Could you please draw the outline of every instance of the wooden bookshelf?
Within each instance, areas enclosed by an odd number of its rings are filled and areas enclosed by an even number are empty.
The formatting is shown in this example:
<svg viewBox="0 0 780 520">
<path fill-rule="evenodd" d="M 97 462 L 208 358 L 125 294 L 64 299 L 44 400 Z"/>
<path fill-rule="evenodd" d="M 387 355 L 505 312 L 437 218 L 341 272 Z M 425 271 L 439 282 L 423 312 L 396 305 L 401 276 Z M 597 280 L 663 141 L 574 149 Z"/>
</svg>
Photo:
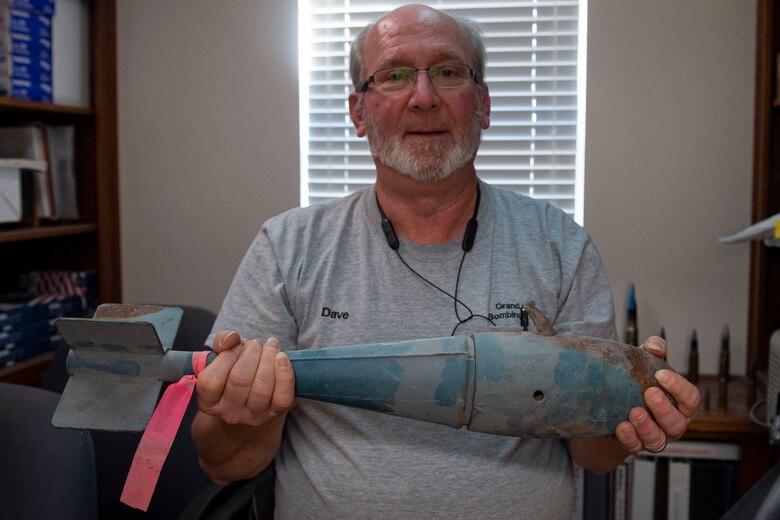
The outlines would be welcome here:
<svg viewBox="0 0 780 520">
<path fill-rule="evenodd" d="M 730 378 L 727 387 L 728 400 L 725 411 L 721 410 L 718 395 L 718 378 L 714 375 L 703 375 L 698 386 L 702 396 L 702 403 L 699 412 L 690 425 L 688 430 L 690 434 L 727 433 L 739 434 L 744 433 L 757 434 L 766 433 L 766 429 L 755 424 L 749 418 L 748 412 L 753 403 L 751 401 L 751 383 L 748 378 L 740 376 Z M 764 418 L 764 410 L 760 409 L 758 413 L 763 421 Z"/>
<path fill-rule="evenodd" d="M 752 222 L 758 222 L 780 212 L 780 110 L 775 102 L 780 91 L 778 60 L 780 53 L 780 4 L 774 0 L 757 0 L 757 15 L 756 75 L 755 96 L 754 151 L 752 210 Z M 766 246 L 760 241 L 753 241 L 751 248 L 747 368 L 747 375 L 755 378 L 758 372 L 767 370 L 769 341 L 771 334 L 780 327 L 780 268 L 780 248 Z"/>
<path fill-rule="evenodd" d="M 97 273 L 97 297 L 100 302 L 121 302 L 121 283 L 119 242 L 118 173 L 116 94 L 116 16 L 114 0 L 89 0 L 89 81 L 90 107 L 83 107 L 0 98 L 0 117 L 3 126 L 36 123 L 59 125 L 66 124 L 75 126 L 76 143 L 75 148 L 79 218 L 76 222 L 50 221 L 35 219 L 0 226 L 0 293 L 15 289 L 19 275 L 31 270 L 62 270 L 93 271 Z M 45 355 L 0 370 L 0 380 L 38 384 L 41 367 L 45 368 L 51 356 Z"/>
</svg>

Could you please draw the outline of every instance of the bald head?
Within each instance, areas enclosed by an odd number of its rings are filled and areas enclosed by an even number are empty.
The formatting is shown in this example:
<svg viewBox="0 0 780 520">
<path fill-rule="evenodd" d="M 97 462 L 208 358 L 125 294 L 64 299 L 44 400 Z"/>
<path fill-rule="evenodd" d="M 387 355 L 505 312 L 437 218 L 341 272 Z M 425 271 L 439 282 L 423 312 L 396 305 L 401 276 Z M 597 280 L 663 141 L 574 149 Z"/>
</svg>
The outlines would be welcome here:
<svg viewBox="0 0 780 520">
<path fill-rule="evenodd" d="M 353 41 L 350 56 L 350 75 L 356 91 L 372 71 L 365 70 L 365 64 L 385 49 L 397 46 L 410 38 L 427 36 L 435 29 L 440 33 L 449 34 L 461 51 L 472 57 L 470 61 L 478 76 L 480 83 L 484 76 L 485 60 L 485 49 L 481 31 L 477 24 L 470 20 L 452 16 L 442 11 L 421 4 L 413 4 L 400 7 L 384 15 L 380 19 L 364 28 Z"/>
<path fill-rule="evenodd" d="M 418 24 L 422 27 L 429 26 L 436 24 L 442 27 L 448 27 L 455 31 L 462 32 L 456 20 L 450 15 L 442 11 L 424 5 L 416 4 L 411 4 L 400 7 L 387 13 L 374 23 L 369 31 L 369 36 L 374 35 L 380 37 L 384 34 L 391 34 L 401 26 Z"/>
</svg>

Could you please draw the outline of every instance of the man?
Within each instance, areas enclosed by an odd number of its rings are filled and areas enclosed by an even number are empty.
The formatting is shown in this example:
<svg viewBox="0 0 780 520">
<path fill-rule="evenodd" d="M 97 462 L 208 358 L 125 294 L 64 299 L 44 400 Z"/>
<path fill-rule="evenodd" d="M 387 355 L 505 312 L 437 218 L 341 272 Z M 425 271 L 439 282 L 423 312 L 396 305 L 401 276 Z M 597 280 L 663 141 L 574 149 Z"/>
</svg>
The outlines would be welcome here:
<svg viewBox="0 0 780 520">
<path fill-rule="evenodd" d="M 355 409 L 304 400 L 295 403 L 292 365 L 280 349 L 298 349 L 432 337 L 520 324 L 508 313 L 494 312 L 508 304 L 533 299 L 560 331 L 603 337 L 615 337 L 613 305 L 600 258 L 587 233 L 558 208 L 478 182 L 474 164 L 481 130 L 489 127 L 490 99 L 484 80 L 484 47 L 474 26 L 426 6 L 410 5 L 387 14 L 357 37 L 352 50 L 351 72 L 356 91 L 349 96 L 350 113 L 359 136 L 367 136 L 378 174 L 375 187 L 333 203 L 293 210 L 266 222 L 242 263 L 216 323 L 212 346 L 219 356 L 199 377 L 197 389 L 200 410 L 192 430 L 204 470 L 218 483 L 251 477 L 275 462 L 277 518 L 473 518 L 567 518 L 573 505 L 571 459 L 595 472 L 608 471 L 633 451 L 658 451 L 682 435 L 700 402 L 697 389 L 676 373 L 661 371 L 657 379 L 677 399 L 677 408 L 655 387 L 644 394 L 652 416 L 643 408 L 633 409 L 612 438 L 552 440 L 492 436 Z M 651 338 L 643 347 L 662 357 L 667 346 L 660 338 Z"/>
</svg>

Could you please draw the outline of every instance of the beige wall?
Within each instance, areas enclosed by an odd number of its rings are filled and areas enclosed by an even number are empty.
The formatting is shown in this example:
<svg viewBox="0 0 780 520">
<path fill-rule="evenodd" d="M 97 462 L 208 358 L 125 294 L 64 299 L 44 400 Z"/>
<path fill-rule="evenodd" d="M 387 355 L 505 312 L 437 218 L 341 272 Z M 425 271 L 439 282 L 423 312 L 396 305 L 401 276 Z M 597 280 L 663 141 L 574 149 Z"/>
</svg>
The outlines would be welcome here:
<svg viewBox="0 0 780 520">
<path fill-rule="evenodd" d="M 585 223 L 599 245 L 610 276 L 621 325 L 628 282 L 637 283 L 642 337 L 664 325 L 675 348 L 669 361 L 685 371 L 684 343 L 694 326 L 699 332 L 703 372 L 715 372 L 718 336 L 725 322 L 731 326 L 735 372 L 744 371 L 748 260 L 748 246 L 721 246 L 716 239 L 749 224 L 755 0 L 590 0 Z M 217 310 L 243 253 L 263 220 L 299 202 L 296 2 L 284 0 L 215 2 L 174 0 L 118 0 L 119 116 L 123 281 L 125 301 L 194 303 Z"/>
<path fill-rule="evenodd" d="M 630 281 L 636 282 L 640 319 L 640 338 L 656 333 L 664 325 L 672 349 L 668 360 L 679 370 L 687 371 L 687 343 L 693 327 L 698 331 L 702 373 L 716 373 L 721 330 L 727 323 L 731 330 L 734 370 L 744 373 L 749 262 L 748 245 L 720 245 L 718 237 L 735 232 L 749 224 L 752 160 L 755 27 L 755 1 L 723 0 L 652 1 L 644 0 L 591 0 L 589 10 L 588 79 L 585 170 L 585 224 L 599 246 L 609 275 L 621 324 Z"/>
<path fill-rule="evenodd" d="M 298 204 L 299 178 L 297 60 L 297 14 L 295 2 L 243 0 L 225 2 L 178 0 L 119 0 L 118 5 L 118 60 L 121 217 L 123 290 L 125 301 L 196 304 L 217 310 L 244 252 L 264 219 Z"/>
</svg>

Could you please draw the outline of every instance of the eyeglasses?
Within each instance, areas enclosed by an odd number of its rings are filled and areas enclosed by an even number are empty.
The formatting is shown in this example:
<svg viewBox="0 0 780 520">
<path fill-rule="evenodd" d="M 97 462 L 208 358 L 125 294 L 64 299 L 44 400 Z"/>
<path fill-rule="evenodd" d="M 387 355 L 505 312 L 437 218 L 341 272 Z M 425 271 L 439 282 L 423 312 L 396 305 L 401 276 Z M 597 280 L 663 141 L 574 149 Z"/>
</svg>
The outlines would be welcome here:
<svg viewBox="0 0 780 520">
<path fill-rule="evenodd" d="M 435 88 L 455 88 L 464 86 L 472 79 L 477 83 L 479 83 L 476 73 L 472 68 L 464 64 L 439 64 L 426 68 L 400 67 L 392 67 L 380 69 L 373 73 L 358 89 L 358 93 L 364 93 L 372 83 L 381 91 L 393 92 L 405 90 L 411 87 L 415 84 L 418 72 L 423 71 L 427 72 L 431 82 Z"/>
</svg>

